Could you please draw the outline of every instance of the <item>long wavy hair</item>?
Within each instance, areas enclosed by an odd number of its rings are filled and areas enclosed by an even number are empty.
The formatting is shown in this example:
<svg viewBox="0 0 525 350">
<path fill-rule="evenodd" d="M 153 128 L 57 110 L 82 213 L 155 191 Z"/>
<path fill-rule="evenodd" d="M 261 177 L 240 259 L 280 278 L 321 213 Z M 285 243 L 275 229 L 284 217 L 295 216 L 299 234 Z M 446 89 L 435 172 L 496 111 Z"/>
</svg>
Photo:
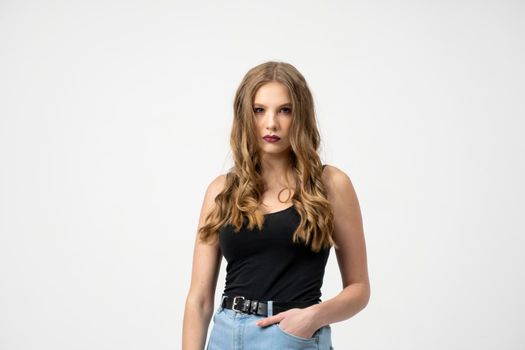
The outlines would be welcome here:
<svg viewBox="0 0 525 350">
<path fill-rule="evenodd" d="M 301 241 L 308 245 L 313 252 L 318 252 L 336 245 L 332 238 L 334 226 L 333 211 L 327 199 L 325 187 L 321 180 L 322 172 L 322 165 L 318 152 L 320 144 L 320 136 L 317 126 L 313 97 L 303 76 L 293 65 L 283 62 L 268 61 L 250 69 L 241 81 L 234 98 L 234 115 L 230 138 L 230 146 L 233 154 L 234 164 L 227 173 L 224 189 L 215 197 L 215 207 L 206 215 L 205 223 L 198 230 L 201 241 L 206 242 L 217 239 L 220 229 L 227 224 L 233 225 L 237 234 L 244 223 L 244 217 L 248 218 L 247 229 L 252 230 L 256 225 L 260 231 L 264 224 L 264 214 L 259 211 L 264 191 L 264 185 L 261 175 L 261 164 L 255 127 L 255 116 L 253 106 L 255 94 L 260 87 L 269 82 L 279 82 L 287 87 L 292 103 L 292 121 L 290 129 L 290 141 L 291 145 L 290 160 L 295 180 L 295 189 L 291 200 L 300 216 L 300 222 L 293 234 L 293 242 L 297 243 Z"/>
</svg>

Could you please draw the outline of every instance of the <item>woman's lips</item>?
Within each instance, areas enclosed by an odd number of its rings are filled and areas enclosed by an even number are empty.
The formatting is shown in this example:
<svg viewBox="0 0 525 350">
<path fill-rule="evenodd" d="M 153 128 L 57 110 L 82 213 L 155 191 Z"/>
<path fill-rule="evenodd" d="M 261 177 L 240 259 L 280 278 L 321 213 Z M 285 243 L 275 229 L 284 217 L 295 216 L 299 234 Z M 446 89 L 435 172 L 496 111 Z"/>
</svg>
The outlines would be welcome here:
<svg viewBox="0 0 525 350">
<path fill-rule="evenodd" d="M 275 136 L 264 136 L 263 138 L 265 141 L 273 143 L 279 141 L 280 139 L 279 137 Z"/>
</svg>

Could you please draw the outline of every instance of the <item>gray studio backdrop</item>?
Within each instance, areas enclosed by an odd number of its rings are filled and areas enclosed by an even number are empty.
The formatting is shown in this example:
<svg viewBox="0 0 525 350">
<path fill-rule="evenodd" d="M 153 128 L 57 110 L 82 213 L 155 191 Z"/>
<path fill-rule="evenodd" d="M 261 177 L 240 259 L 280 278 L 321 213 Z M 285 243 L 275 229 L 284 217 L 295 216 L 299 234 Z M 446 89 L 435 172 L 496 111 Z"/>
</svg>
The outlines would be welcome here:
<svg viewBox="0 0 525 350">
<path fill-rule="evenodd" d="M 269 59 L 293 63 L 305 76 L 314 94 L 322 137 L 321 159 L 347 172 L 355 185 L 363 212 L 372 294 L 368 307 L 348 321 L 332 324 L 334 349 L 372 350 L 517 349 L 525 348 L 524 268 L 524 118 L 525 4 L 521 1 L 294 1 L 284 2 L 68 1 L 0 1 L 0 350 L 144 349 L 179 349 L 185 298 L 189 284 L 194 238 L 204 192 L 210 181 L 232 165 L 228 143 L 234 92 L 246 70 Z M 333 249 L 322 291 L 324 300 L 339 294 L 341 282 Z M 224 286 L 226 263 L 223 259 L 216 303 Z"/>
</svg>

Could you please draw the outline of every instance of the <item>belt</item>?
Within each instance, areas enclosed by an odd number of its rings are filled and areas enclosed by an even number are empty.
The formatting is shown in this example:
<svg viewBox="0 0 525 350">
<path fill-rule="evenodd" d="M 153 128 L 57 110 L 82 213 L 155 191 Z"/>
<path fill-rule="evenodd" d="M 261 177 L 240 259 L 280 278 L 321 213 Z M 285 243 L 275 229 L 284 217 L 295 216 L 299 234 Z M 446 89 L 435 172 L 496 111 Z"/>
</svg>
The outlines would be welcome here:
<svg viewBox="0 0 525 350">
<path fill-rule="evenodd" d="M 262 316 L 268 316 L 267 302 L 247 299 L 243 296 L 238 296 L 232 297 L 228 296 L 224 296 L 221 307 L 229 309 L 239 313 L 252 314 Z M 304 308 L 319 303 L 314 301 L 315 302 L 273 302 L 272 311 L 273 315 L 294 308 Z"/>
</svg>

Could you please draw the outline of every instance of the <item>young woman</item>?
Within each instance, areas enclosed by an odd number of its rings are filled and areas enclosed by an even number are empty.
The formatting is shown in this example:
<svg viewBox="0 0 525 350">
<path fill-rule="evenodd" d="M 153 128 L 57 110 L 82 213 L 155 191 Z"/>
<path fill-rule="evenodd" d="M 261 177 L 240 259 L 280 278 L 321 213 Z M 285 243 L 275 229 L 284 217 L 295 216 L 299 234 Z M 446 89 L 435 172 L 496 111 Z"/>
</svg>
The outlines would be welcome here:
<svg viewBox="0 0 525 350">
<path fill-rule="evenodd" d="M 215 178 L 207 188 L 201 210 L 194 250 L 191 283 L 185 305 L 182 346 L 184 350 L 204 350 L 209 323 L 213 316 L 213 326 L 206 350 L 333 349 L 330 324 L 348 319 L 367 306 L 370 294 L 365 242 L 360 207 L 352 184 L 347 174 L 333 165 L 322 165 L 318 152 L 320 137 L 317 128 L 312 95 L 302 74 L 291 64 L 270 61 L 249 69 L 234 97 L 234 117 L 230 141 L 235 164 L 228 173 Z M 320 297 L 326 263 L 333 245 L 337 259 L 343 288 L 337 296 L 322 302 Z M 215 289 L 223 255 L 227 261 L 225 288 L 218 307 L 214 307 Z"/>
</svg>

